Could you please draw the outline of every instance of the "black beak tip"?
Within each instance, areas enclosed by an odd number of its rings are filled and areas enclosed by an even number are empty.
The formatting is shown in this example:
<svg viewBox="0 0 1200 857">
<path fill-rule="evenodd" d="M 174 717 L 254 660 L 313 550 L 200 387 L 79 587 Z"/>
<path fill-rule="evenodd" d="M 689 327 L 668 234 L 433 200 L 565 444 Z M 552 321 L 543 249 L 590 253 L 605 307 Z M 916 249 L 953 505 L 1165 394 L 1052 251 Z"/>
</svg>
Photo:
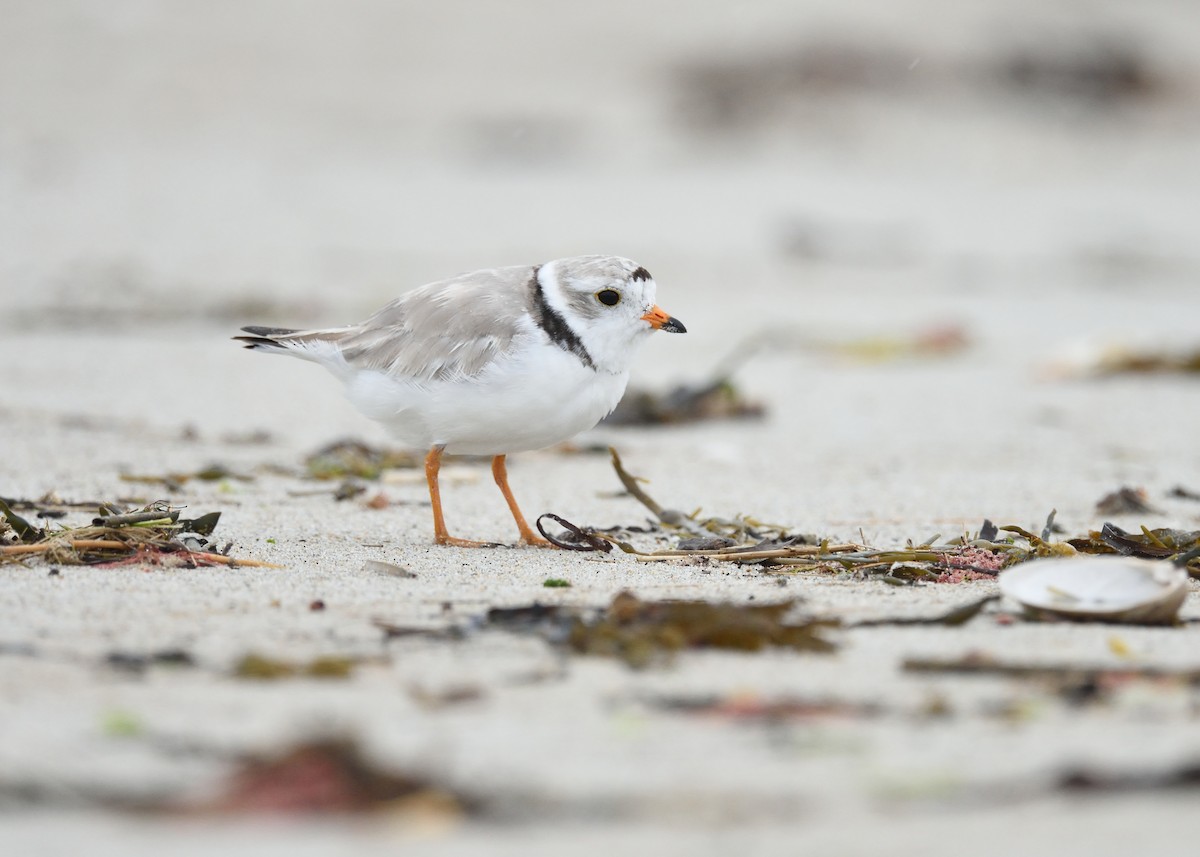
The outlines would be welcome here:
<svg viewBox="0 0 1200 857">
<path fill-rule="evenodd" d="M 686 333 L 687 331 L 686 327 L 677 319 L 671 316 L 661 327 L 660 330 L 672 333 Z"/>
</svg>

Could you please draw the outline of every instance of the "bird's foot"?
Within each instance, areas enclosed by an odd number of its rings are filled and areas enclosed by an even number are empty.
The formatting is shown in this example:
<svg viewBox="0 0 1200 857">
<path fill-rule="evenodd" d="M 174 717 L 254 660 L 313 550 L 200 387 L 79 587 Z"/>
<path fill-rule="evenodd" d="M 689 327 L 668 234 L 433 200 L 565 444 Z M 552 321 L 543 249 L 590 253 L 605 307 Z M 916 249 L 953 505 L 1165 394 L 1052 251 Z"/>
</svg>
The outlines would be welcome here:
<svg viewBox="0 0 1200 857">
<path fill-rule="evenodd" d="M 541 548 L 556 548 L 557 546 L 548 540 L 531 532 L 527 533 L 523 533 L 518 543 L 519 546 Z"/>
<path fill-rule="evenodd" d="M 439 545 L 468 548 L 492 548 L 503 547 L 499 543 L 479 541 L 455 537 L 443 534 L 439 534 L 435 536 L 435 543 Z"/>
</svg>

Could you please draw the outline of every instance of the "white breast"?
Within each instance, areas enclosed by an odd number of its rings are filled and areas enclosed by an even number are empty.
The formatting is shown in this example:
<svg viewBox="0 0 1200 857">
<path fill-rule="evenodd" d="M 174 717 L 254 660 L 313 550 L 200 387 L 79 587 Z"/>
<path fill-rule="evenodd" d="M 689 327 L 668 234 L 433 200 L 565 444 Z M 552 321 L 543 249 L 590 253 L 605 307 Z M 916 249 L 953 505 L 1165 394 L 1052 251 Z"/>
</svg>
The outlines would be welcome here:
<svg viewBox="0 0 1200 857">
<path fill-rule="evenodd" d="M 577 356 L 552 345 L 535 344 L 514 351 L 473 378 L 418 383 L 373 371 L 358 372 L 346 387 L 351 402 L 367 416 L 383 423 L 404 443 L 423 449 L 442 443 L 450 453 L 493 455 L 545 448 L 592 427 L 616 406 L 624 392 L 629 372 L 617 374 L 587 368 Z"/>
</svg>

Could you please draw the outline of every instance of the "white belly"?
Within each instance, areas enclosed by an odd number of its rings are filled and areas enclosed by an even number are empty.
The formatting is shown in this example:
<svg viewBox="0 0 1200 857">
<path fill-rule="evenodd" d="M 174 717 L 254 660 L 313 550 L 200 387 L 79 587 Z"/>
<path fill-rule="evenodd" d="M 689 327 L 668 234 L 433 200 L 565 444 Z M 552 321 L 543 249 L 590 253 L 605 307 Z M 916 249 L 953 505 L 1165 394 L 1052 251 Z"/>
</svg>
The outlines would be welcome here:
<svg viewBox="0 0 1200 857">
<path fill-rule="evenodd" d="M 420 449 L 443 444 L 450 453 L 492 455 L 538 449 L 557 443 L 593 426 L 616 406 L 625 390 L 629 373 L 614 374 L 585 367 L 574 354 L 550 347 L 515 360 L 497 364 L 474 379 L 414 383 L 375 371 L 358 373 L 350 382 L 347 393 L 353 404 L 370 417 L 384 423 L 400 441 Z"/>
</svg>

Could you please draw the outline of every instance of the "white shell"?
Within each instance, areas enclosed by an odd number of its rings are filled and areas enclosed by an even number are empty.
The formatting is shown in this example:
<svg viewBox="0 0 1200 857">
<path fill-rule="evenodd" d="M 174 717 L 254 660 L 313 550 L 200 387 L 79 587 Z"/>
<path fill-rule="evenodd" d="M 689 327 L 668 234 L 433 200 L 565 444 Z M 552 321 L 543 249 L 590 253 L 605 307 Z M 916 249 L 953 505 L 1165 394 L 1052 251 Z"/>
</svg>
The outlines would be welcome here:
<svg viewBox="0 0 1200 857">
<path fill-rule="evenodd" d="M 1118 556 L 1102 555 L 1070 558 L 1048 558 L 1023 563 L 1001 573 L 998 580 L 1001 593 L 1025 606 L 1072 619 L 1147 624 L 1165 624 L 1173 621 L 1188 592 L 1188 574 L 1184 569 L 1163 561 L 1153 561 Z"/>
</svg>

